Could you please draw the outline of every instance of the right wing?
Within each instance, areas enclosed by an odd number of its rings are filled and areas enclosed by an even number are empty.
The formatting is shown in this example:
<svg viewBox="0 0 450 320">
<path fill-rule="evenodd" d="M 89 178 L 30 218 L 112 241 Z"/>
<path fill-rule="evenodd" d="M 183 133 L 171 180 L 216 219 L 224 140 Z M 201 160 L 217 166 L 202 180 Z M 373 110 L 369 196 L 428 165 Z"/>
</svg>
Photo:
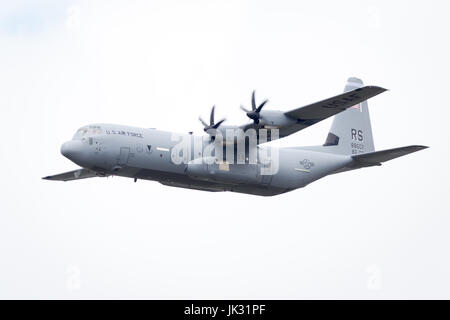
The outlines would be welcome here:
<svg viewBox="0 0 450 320">
<path fill-rule="evenodd" d="M 82 168 L 82 169 L 75 170 L 55 175 L 43 177 L 42 179 L 48 180 L 61 181 L 69 181 L 83 179 L 87 178 L 96 177 L 98 176 L 95 172 L 87 169 Z"/>
</svg>

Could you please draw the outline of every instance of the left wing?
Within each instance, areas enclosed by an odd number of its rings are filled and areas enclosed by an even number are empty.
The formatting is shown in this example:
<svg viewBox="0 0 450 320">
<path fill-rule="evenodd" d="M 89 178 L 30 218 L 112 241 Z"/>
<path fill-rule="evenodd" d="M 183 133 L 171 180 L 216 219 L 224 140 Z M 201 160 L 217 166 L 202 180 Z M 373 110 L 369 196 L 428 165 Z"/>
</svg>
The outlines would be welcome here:
<svg viewBox="0 0 450 320">
<path fill-rule="evenodd" d="M 56 175 L 43 177 L 42 179 L 48 180 L 61 181 L 69 181 L 83 179 L 87 178 L 96 177 L 97 175 L 95 172 L 87 169 L 82 168 L 82 169 L 75 170 L 59 174 Z"/>
<path fill-rule="evenodd" d="M 357 105 L 362 102 L 379 94 L 387 90 L 377 86 L 366 86 L 315 103 L 285 112 L 272 110 L 262 110 L 260 116 L 262 121 L 258 124 L 254 123 L 247 124 L 239 127 L 245 131 L 251 128 L 256 130 L 259 136 L 258 129 L 263 128 L 275 128 L 279 130 L 279 134 L 278 138 L 282 138 L 299 131 L 346 110 L 347 109 Z M 277 137 L 271 137 L 267 140 L 273 140 Z"/>
<path fill-rule="evenodd" d="M 376 86 L 367 86 L 332 97 L 328 99 L 324 100 L 302 107 L 283 113 L 288 117 L 296 120 L 296 124 L 289 126 L 286 128 L 280 128 L 280 137 L 283 137 L 303 129 L 339 113 L 366 100 L 386 91 L 386 89 Z"/>
</svg>

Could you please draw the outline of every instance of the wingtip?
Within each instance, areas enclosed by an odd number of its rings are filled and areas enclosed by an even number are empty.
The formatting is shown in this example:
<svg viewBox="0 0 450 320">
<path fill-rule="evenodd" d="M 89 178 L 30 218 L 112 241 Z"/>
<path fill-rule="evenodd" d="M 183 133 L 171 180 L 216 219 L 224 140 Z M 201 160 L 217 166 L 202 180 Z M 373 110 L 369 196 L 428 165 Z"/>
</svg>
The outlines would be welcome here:
<svg viewBox="0 0 450 320">
<path fill-rule="evenodd" d="M 365 86 L 368 88 L 379 90 L 381 92 L 389 91 L 389 89 L 383 87 L 377 86 Z"/>
<path fill-rule="evenodd" d="M 352 90 L 355 91 L 362 91 L 369 90 L 376 93 L 375 94 L 375 95 L 380 94 L 384 92 L 388 91 L 390 90 L 382 87 L 376 86 L 365 86 Z"/>
<path fill-rule="evenodd" d="M 415 149 L 414 152 L 424 150 L 429 148 L 429 146 L 419 145 L 412 145 L 409 147 Z"/>
</svg>

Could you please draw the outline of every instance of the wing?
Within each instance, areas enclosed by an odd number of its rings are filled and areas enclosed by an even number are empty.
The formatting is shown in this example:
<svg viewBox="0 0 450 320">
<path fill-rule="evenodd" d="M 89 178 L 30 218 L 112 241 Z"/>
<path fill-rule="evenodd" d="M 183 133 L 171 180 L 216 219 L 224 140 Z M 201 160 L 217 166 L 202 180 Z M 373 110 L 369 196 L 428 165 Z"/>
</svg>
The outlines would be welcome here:
<svg viewBox="0 0 450 320">
<path fill-rule="evenodd" d="M 48 180 L 61 181 L 69 181 L 82 179 L 95 177 L 98 175 L 93 171 L 85 169 L 77 169 L 79 170 L 75 170 L 59 174 L 56 175 L 43 177 L 42 179 Z"/>
<path fill-rule="evenodd" d="M 283 113 L 290 118 L 296 120 L 296 123 L 289 126 L 280 128 L 280 138 L 301 130 L 337 114 L 366 100 L 386 91 L 386 89 L 375 86 L 367 86 L 351 91 L 347 92 L 328 99 L 324 100 L 302 107 Z"/>
<path fill-rule="evenodd" d="M 353 107 L 366 100 L 386 91 L 386 89 L 375 86 L 366 86 L 333 97 L 328 99 L 324 100 L 286 112 L 271 110 L 264 110 L 260 113 L 267 124 L 259 124 L 251 123 L 238 127 L 244 131 L 251 129 L 255 129 L 257 133 L 259 142 L 259 129 L 264 127 L 269 129 L 271 127 L 279 129 L 278 138 L 282 138 L 299 131 L 346 110 L 347 109 Z M 278 137 L 268 137 L 269 141 L 276 139 Z"/>
</svg>

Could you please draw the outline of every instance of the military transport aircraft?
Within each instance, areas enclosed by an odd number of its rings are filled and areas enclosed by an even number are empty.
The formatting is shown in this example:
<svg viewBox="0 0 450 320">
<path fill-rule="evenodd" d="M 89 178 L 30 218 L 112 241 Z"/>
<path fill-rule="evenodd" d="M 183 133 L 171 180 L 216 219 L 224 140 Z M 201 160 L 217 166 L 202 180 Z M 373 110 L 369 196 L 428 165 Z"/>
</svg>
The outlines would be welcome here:
<svg viewBox="0 0 450 320">
<path fill-rule="evenodd" d="M 42 178 L 49 180 L 68 181 L 94 177 L 119 176 L 137 179 L 157 181 L 165 185 L 208 191 L 229 191 L 266 196 L 276 195 L 297 189 L 328 175 L 371 166 L 379 166 L 384 162 L 428 147 L 415 145 L 375 152 L 367 100 L 387 90 L 376 86 L 363 86 L 361 79 L 349 78 L 343 94 L 315 103 L 285 112 L 263 109 L 268 100 L 257 105 L 253 91 L 251 109 L 241 108 L 253 122 L 239 126 L 223 126 L 225 119 L 215 122 L 213 106 L 208 123 L 201 119 L 206 135 L 196 136 L 191 133 L 184 134 L 112 124 L 93 124 L 84 126 L 77 131 L 72 139 L 61 146 L 61 153 L 82 168 L 76 170 Z M 330 130 L 324 144 L 320 146 L 276 148 L 264 143 L 288 136 L 332 116 L 335 116 Z"/>
</svg>

